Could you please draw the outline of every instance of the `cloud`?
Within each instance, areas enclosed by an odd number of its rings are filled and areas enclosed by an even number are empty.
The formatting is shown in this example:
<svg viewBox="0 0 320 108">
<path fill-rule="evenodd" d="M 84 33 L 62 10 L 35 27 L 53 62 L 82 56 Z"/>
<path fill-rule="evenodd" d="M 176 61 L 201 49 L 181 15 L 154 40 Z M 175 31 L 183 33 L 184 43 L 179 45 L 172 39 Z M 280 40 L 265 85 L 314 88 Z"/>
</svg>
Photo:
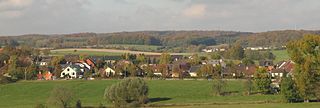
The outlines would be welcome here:
<svg viewBox="0 0 320 108">
<path fill-rule="evenodd" d="M 190 17 L 196 18 L 200 18 L 204 16 L 206 14 L 206 10 L 207 6 L 204 4 L 195 4 L 193 5 L 192 5 L 184 10 L 183 11 L 183 15 Z"/>
<path fill-rule="evenodd" d="M 33 3 L 33 0 L 1 0 L 0 3 L 0 11 L 15 10 L 20 10 L 25 8 L 29 6 Z"/>
<path fill-rule="evenodd" d="M 2 17 L 11 18 L 15 18 L 19 17 L 23 15 L 23 10 L 24 10 L 30 6 L 32 5 L 33 1 L 34 0 L 1 0 L 0 3 L 0 16 Z"/>
</svg>

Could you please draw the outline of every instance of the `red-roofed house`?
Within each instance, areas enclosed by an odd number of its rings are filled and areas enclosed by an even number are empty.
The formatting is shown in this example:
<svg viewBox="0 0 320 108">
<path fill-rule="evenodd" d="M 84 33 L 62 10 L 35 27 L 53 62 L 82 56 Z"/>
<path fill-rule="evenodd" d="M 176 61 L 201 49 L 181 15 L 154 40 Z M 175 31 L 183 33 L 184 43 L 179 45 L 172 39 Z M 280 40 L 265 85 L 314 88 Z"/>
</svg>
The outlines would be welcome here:
<svg viewBox="0 0 320 108">
<path fill-rule="evenodd" d="M 283 77 L 283 75 L 287 74 L 291 74 L 293 72 L 294 66 L 294 62 L 290 60 L 288 61 L 283 61 L 277 64 L 276 69 L 272 70 L 271 73 L 272 77 Z"/>
</svg>

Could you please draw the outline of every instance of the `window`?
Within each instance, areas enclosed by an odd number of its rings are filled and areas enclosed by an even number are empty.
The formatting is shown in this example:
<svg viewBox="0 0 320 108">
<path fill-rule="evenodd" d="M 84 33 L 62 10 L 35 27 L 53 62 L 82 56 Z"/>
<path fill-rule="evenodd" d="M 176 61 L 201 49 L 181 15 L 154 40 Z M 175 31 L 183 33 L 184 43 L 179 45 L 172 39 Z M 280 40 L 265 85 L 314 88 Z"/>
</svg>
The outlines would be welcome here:
<svg viewBox="0 0 320 108">
<path fill-rule="evenodd" d="M 67 70 L 68 71 L 70 71 L 69 67 Z"/>
<path fill-rule="evenodd" d="M 74 71 L 72 74 L 73 75 L 75 75 Z"/>
<path fill-rule="evenodd" d="M 62 73 L 62 75 L 65 75 L 65 73 Z"/>
</svg>

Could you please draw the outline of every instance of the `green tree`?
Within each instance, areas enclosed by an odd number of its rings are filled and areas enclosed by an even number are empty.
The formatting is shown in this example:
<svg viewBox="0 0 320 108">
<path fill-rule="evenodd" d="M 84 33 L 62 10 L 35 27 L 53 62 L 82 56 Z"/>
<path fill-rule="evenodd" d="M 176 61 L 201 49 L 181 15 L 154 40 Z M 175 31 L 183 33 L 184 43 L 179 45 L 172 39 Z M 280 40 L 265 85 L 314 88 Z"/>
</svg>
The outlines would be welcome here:
<svg viewBox="0 0 320 108">
<path fill-rule="evenodd" d="M 294 102 L 298 100 L 299 99 L 299 95 L 295 84 L 293 79 L 292 78 L 290 74 L 289 77 L 283 77 L 281 81 L 280 88 L 281 86 L 281 91 L 280 91 L 284 101 L 287 102 Z"/>
<path fill-rule="evenodd" d="M 254 80 L 255 86 L 259 92 L 266 93 L 270 92 L 271 87 L 271 83 L 272 83 L 271 79 L 266 69 L 264 68 L 259 68 L 255 74 L 254 75 Z"/>
<path fill-rule="evenodd" d="M 276 57 L 270 50 L 265 51 L 267 52 L 262 53 L 264 59 L 274 60 Z"/>
<path fill-rule="evenodd" d="M 217 52 L 213 52 L 211 55 L 211 59 L 221 59 L 220 53 L 219 55 Z"/>
<path fill-rule="evenodd" d="M 143 79 L 139 78 L 126 78 L 118 83 L 114 84 L 108 88 L 105 89 L 105 93 L 104 96 L 107 100 L 112 102 L 115 106 L 116 107 L 136 107 L 142 104 L 143 104 L 147 103 L 148 99 L 148 87 L 146 83 Z"/>
<path fill-rule="evenodd" d="M 305 101 L 305 102 L 309 102 L 310 98 L 315 95 L 315 94 L 314 90 L 316 86 L 316 82 L 320 82 L 320 47 L 320 36 L 318 35 L 307 35 L 302 38 L 302 39 L 289 42 L 287 46 L 287 50 L 291 58 L 295 63 L 294 76 L 296 85 L 300 95 Z"/>
<path fill-rule="evenodd" d="M 243 58 L 241 62 L 245 65 L 247 66 L 255 64 L 255 63 L 252 59 L 246 58 L 244 58 L 244 60 Z"/>
</svg>

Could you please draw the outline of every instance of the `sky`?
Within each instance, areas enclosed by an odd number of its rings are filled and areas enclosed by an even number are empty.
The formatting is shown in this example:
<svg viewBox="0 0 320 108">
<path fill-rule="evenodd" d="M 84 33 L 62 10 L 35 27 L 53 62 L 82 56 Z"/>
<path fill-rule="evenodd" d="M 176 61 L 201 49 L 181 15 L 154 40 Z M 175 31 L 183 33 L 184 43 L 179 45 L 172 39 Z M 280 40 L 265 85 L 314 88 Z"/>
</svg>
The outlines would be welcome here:
<svg viewBox="0 0 320 108">
<path fill-rule="evenodd" d="M 261 32 L 265 31 L 295 29 L 316 30 L 320 30 L 320 0 L 0 0 L 0 35 L 44 34 L 61 34 L 85 32 L 107 33 L 111 32 L 134 31 L 138 31 L 155 30 L 159 31 L 168 30 L 224 30 L 252 32 Z"/>
</svg>

